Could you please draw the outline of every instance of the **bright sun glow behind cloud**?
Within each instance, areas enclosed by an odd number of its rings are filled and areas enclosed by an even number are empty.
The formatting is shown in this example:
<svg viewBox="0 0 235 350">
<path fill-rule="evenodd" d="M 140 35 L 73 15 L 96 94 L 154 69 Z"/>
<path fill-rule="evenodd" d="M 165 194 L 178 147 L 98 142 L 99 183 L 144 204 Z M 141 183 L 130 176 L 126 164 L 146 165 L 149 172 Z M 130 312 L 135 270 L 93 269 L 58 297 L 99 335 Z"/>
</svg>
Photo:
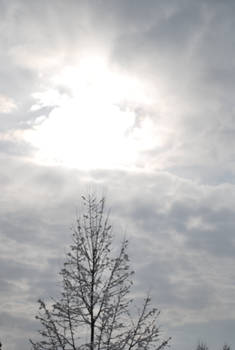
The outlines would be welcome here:
<svg viewBox="0 0 235 350">
<path fill-rule="evenodd" d="M 162 143 L 161 134 L 156 138 L 150 121 L 145 120 L 136 125 L 136 108 L 140 104 L 145 106 L 151 104 L 151 100 L 144 88 L 138 81 L 125 75 L 109 70 L 105 60 L 97 57 L 83 59 L 77 67 L 66 66 L 59 74 L 52 77 L 48 88 L 33 95 L 36 101 L 30 110 L 39 111 L 44 107 L 52 107 L 52 110 L 48 116 L 41 116 L 37 118 L 33 128 L 25 132 L 24 138 L 35 146 L 38 151 L 35 156 L 37 161 L 49 164 L 58 164 L 86 169 L 93 168 L 114 168 L 133 167 L 138 158 L 139 152 L 147 150 Z"/>
</svg>

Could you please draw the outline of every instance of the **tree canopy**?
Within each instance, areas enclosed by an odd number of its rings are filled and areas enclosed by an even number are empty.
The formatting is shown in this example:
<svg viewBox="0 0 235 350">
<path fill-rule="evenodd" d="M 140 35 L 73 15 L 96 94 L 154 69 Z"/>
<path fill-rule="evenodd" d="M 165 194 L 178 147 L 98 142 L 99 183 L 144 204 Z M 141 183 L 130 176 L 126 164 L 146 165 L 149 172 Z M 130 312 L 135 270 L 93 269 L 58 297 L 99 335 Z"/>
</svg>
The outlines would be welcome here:
<svg viewBox="0 0 235 350">
<path fill-rule="evenodd" d="M 144 299 L 141 306 L 135 307 L 131 297 L 132 277 L 133 273 L 130 268 L 127 250 L 128 242 L 125 238 L 121 243 L 118 254 L 114 255 L 112 244 L 113 240 L 112 229 L 109 220 L 109 216 L 106 212 L 104 198 L 99 199 L 94 195 L 82 196 L 83 212 L 77 220 L 72 237 L 72 243 L 66 257 L 63 268 L 60 273 L 62 278 L 62 291 L 59 300 L 52 299 L 48 306 L 43 300 L 39 299 L 39 311 L 36 317 L 41 322 L 40 341 L 31 341 L 34 350 L 81 350 L 85 349 L 96 350 L 159 350 L 168 345 L 170 338 L 166 340 L 161 340 L 159 327 L 157 321 L 159 310 L 151 307 L 151 301 L 149 295 Z"/>
</svg>

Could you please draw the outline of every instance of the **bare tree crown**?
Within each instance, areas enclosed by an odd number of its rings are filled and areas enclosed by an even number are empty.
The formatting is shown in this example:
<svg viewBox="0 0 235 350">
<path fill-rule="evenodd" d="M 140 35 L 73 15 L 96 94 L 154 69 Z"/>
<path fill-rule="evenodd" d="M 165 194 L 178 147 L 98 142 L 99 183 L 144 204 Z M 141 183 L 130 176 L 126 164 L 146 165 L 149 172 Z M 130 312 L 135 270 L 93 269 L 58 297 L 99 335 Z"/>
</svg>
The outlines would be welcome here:
<svg viewBox="0 0 235 350">
<path fill-rule="evenodd" d="M 161 342 L 157 323 L 159 313 L 157 309 L 150 306 L 151 301 L 149 297 L 145 298 L 142 305 L 137 314 L 133 313 L 132 301 L 130 295 L 133 273 L 130 269 L 127 251 L 128 242 L 124 239 L 121 244 L 119 252 L 115 258 L 112 253 L 112 234 L 108 216 L 105 212 L 105 198 L 98 199 L 93 194 L 82 198 L 84 211 L 78 221 L 72 237 L 72 243 L 61 273 L 63 283 L 61 297 L 49 307 L 43 300 L 39 300 L 39 312 L 36 317 L 41 323 L 40 335 L 42 339 L 36 342 L 30 340 L 34 350 L 82 350 L 86 349 L 95 350 L 159 350 L 168 345 L 169 339 Z"/>
</svg>

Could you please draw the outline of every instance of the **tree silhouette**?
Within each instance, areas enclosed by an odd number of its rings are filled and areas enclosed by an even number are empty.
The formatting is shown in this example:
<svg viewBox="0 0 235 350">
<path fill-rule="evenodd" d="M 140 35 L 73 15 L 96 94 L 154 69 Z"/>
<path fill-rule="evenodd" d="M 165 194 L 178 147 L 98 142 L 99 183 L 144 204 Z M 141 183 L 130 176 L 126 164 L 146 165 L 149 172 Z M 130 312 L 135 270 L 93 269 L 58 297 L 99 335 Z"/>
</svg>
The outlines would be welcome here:
<svg viewBox="0 0 235 350">
<path fill-rule="evenodd" d="M 201 342 L 199 342 L 197 346 L 197 350 L 209 350 L 207 345 L 205 343 Z"/>
<path fill-rule="evenodd" d="M 231 350 L 231 346 L 226 343 L 223 345 L 223 346 L 222 350 Z"/>
<path fill-rule="evenodd" d="M 73 240 L 61 273 L 62 279 L 62 292 L 59 300 L 52 299 L 51 305 L 47 306 L 43 300 L 39 300 L 39 312 L 36 318 L 40 321 L 42 330 L 40 330 L 41 340 L 35 342 L 30 340 L 34 350 L 71 350 L 81 350 L 85 349 L 96 350 L 153 350 L 159 350 L 168 345 L 170 338 L 166 340 L 160 340 L 159 328 L 156 322 L 160 312 L 155 308 L 151 308 L 151 301 L 149 295 L 145 298 L 141 307 L 135 308 L 130 297 L 132 282 L 132 272 L 129 267 L 129 260 L 127 252 L 128 241 L 124 238 L 118 254 L 114 256 L 112 246 L 112 234 L 109 222 L 109 215 L 105 213 L 105 198 L 98 199 L 93 194 L 86 197 L 82 197 L 84 211 L 78 220 L 73 235 Z"/>
<path fill-rule="evenodd" d="M 208 345 L 207 347 L 206 343 L 202 342 L 199 342 L 196 349 L 199 350 L 208 350 Z M 230 344 L 229 346 L 227 343 L 225 343 L 222 348 L 222 350 L 231 350 Z"/>
</svg>

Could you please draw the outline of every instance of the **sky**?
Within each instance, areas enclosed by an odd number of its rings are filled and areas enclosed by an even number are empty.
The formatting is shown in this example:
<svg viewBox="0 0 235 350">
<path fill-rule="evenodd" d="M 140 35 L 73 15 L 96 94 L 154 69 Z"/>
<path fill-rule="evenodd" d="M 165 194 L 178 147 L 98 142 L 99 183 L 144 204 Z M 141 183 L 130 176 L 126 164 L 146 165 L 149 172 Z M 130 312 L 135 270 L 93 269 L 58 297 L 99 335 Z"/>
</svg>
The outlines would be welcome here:
<svg viewBox="0 0 235 350">
<path fill-rule="evenodd" d="M 111 219 L 116 242 L 122 239 L 124 232 L 129 240 L 129 255 L 135 272 L 135 294 L 142 295 L 150 290 L 154 305 L 161 310 L 160 323 L 163 335 L 172 336 L 171 348 L 175 350 L 195 349 L 199 341 L 207 343 L 209 349 L 221 349 L 225 342 L 235 348 L 235 179 L 235 110 L 234 99 L 235 77 L 235 41 L 234 37 L 235 17 L 235 2 L 231 0 L 147 0 L 49 0 L 0 0 L 0 240 L 0 338 L 5 350 L 30 350 L 29 338 L 35 338 L 40 325 L 34 320 L 38 308 L 37 299 L 59 295 L 59 272 L 71 238 L 71 231 L 81 204 L 81 195 L 91 191 L 104 195 L 111 210 Z"/>
</svg>

